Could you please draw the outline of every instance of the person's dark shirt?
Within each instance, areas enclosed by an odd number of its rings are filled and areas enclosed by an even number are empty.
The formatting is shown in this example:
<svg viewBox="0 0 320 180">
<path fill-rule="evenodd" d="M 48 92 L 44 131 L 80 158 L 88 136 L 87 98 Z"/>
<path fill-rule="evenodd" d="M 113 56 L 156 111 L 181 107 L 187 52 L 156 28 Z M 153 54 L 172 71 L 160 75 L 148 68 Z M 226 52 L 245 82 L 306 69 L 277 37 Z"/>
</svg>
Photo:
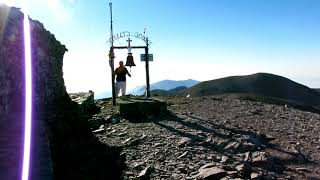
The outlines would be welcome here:
<svg viewBox="0 0 320 180">
<path fill-rule="evenodd" d="M 117 76 L 116 77 L 116 81 L 119 82 L 125 82 L 126 80 L 126 75 L 128 72 L 128 71 L 125 67 L 121 68 L 117 67 L 119 68 L 116 68 L 115 72 Z"/>
</svg>

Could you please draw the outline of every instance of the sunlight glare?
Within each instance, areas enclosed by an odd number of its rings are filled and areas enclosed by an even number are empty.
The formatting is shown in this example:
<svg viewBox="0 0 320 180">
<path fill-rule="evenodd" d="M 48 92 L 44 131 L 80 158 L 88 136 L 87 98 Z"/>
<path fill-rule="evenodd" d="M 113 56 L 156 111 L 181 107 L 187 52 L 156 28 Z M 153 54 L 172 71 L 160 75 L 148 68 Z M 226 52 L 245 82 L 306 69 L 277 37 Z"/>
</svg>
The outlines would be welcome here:
<svg viewBox="0 0 320 180">
<path fill-rule="evenodd" d="M 30 155 L 31 145 L 31 139 L 32 117 L 32 66 L 31 49 L 30 24 L 26 6 L 23 7 L 25 7 L 24 12 L 24 34 L 25 56 L 25 99 L 25 118 L 24 139 L 24 146 L 23 163 L 22 176 L 22 180 L 28 180 L 29 178 Z"/>
</svg>

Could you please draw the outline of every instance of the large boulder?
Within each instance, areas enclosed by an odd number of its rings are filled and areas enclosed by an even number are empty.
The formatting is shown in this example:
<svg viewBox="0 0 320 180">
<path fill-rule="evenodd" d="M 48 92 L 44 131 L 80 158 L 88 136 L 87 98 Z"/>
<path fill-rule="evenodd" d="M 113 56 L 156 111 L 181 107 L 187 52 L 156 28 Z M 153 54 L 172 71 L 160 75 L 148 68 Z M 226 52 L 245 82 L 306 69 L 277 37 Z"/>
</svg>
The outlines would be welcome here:
<svg viewBox="0 0 320 180">
<path fill-rule="evenodd" d="M 166 102 L 155 99 L 147 99 L 139 97 L 132 96 L 128 96 L 126 97 L 122 97 L 118 100 L 120 115 L 121 116 L 133 122 L 145 122 L 153 119 L 154 118 L 164 114 L 167 113 L 167 107 Z"/>
</svg>

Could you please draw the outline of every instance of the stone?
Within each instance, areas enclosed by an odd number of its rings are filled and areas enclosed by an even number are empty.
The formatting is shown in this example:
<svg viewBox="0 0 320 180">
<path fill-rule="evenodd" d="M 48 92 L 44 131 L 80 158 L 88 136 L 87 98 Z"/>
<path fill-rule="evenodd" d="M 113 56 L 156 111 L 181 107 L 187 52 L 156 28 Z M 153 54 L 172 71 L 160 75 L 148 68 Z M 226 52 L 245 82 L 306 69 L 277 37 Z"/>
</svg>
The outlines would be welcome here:
<svg viewBox="0 0 320 180">
<path fill-rule="evenodd" d="M 238 177 L 238 172 L 236 171 L 227 171 L 227 175 L 232 178 L 234 178 Z"/>
<path fill-rule="evenodd" d="M 189 145 L 193 142 L 192 141 L 190 138 L 186 137 L 182 137 L 177 144 L 178 147 L 181 147 Z"/>
<path fill-rule="evenodd" d="M 233 151 L 237 150 L 240 146 L 241 144 L 238 142 L 233 142 L 231 143 L 226 146 L 225 147 L 224 149 L 229 151 Z"/>
<path fill-rule="evenodd" d="M 251 176 L 252 168 L 249 164 L 245 163 L 243 164 L 239 164 L 241 165 L 236 166 L 236 169 L 239 173 L 242 178 L 250 178 Z"/>
<path fill-rule="evenodd" d="M 214 163 L 208 163 L 204 165 L 199 168 L 200 170 L 203 169 L 214 167 L 217 165 Z"/>
<path fill-rule="evenodd" d="M 306 168 L 301 167 L 299 168 L 295 168 L 296 171 L 304 172 L 308 172 L 308 169 Z"/>
<path fill-rule="evenodd" d="M 106 122 L 104 118 L 100 117 L 93 116 L 93 117 L 88 120 L 90 128 L 94 130 L 96 129 L 100 129 L 102 125 L 104 125 Z"/>
<path fill-rule="evenodd" d="M 124 132 L 121 132 L 123 133 L 120 133 L 116 136 L 122 137 L 126 135 L 128 133 Z"/>
<path fill-rule="evenodd" d="M 229 165 L 222 165 L 221 168 L 227 171 L 232 171 L 235 169 Z"/>
<path fill-rule="evenodd" d="M 252 162 L 253 166 L 259 167 L 263 167 L 265 166 L 267 161 L 267 157 L 265 152 L 261 152 L 255 157 L 253 157 Z"/>
<path fill-rule="evenodd" d="M 254 151 L 258 150 L 258 146 L 250 142 L 246 142 L 242 143 L 242 149 L 245 151 Z"/>
<path fill-rule="evenodd" d="M 220 163 L 221 161 L 221 163 L 225 163 L 230 159 L 226 156 L 222 156 L 221 159 Z"/>
<path fill-rule="evenodd" d="M 105 129 L 103 128 L 102 128 L 92 131 L 93 133 L 98 134 L 104 133 Z"/>
<path fill-rule="evenodd" d="M 81 112 L 86 114 L 91 115 L 98 112 L 98 109 L 96 105 L 95 106 L 94 97 L 94 93 L 93 91 L 89 91 L 89 92 L 69 93 L 71 100 L 77 103 Z"/>
<path fill-rule="evenodd" d="M 306 176 L 306 179 L 309 180 L 320 180 L 320 177 L 318 176 Z M 293 179 L 292 177 L 291 179 Z"/>
<path fill-rule="evenodd" d="M 140 138 L 132 140 L 130 143 L 129 142 L 127 146 L 137 146 L 139 143 L 140 145 L 140 143 L 142 139 L 138 139 Z"/>
<path fill-rule="evenodd" d="M 251 176 L 250 176 L 252 180 L 255 180 L 260 179 L 261 175 L 262 174 L 255 173 L 251 173 Z"/>
<path fill-rule="evenodd" d="M 118 131 L 114 129 L 110 132 L 113 133 L 117 132 Z"/>
<path fill-rule="evenodd" d="M 167 179 L 169 179 L 170 175 L 166 174 L 162 174 L 161 176 L 160 174 L 160 178 L 164 180 Z"/>
<path fill-rule="evenodd" d="M 129 142 L 132 138 L 130 137 L 128 138 L 121 143 L 124 144 L 125 144 Z"/>
<path fill-rule="evenodd" d="M 118 115 L 112 115 L 110 118 L 111 124 L 116 124 L 120 123 L 121 119 Z"/>
<path fill-rule="evenodd" d="M 252 161 L 251 160 L 251 152 L 247 152 L 245 153 L 244 162 Z"/>
<path fill-rule="evenodd" d="M 144 163 L 136 163 L 138 162 L 134 163 L 133 168 L 133 169 L 137 169 L 140 170 L 143 164 Z"/>
<path fill-rule="evenodd" d="M 198 169 L 199 173 L 192 178 L 207 180 L 212 179 L 220 179 L 224 177 L 225 177 L 226 173 L 225 170 L 221 169 L 217 167 L 209 167 L 211 168 Z"/>
<path fill-rule="evenodd" d="M 180 180 L 181 179 L 181 175 L 177 174 L 178 173 L 174 173 L 171 175 L 172 179 L 176 180 Z"/>
<path fill-rule="evenodd" d="M 157 147 L 162 145 L 162 143 L 154 143 L 153 147 Z"/>
<path fill-rule="evenodd" d="M 125 174 L 129 176 L 134 176 L 134 173 L 130 171 L 125 172 Z"/>
<path fill-rule="evenodd" d="M 187 173 L 187 172 L 186 168 L 184 164 L 179 164 L 181 165 L 178 165 L 177 169 L 182 173 Z"/>
<path fill-rule="evenodd" d="M 145 179 L 149 178 L 150 175 L 154 169 L 150 166 L 147 166 L 146 168 L 141 171 L 137 177 L 141 179 Z"/>
<path fill-rule="evenodd" d="M 186 151 L 177 158 L 181 158 L 187 155 L 188 151 Z"/>
</svg>

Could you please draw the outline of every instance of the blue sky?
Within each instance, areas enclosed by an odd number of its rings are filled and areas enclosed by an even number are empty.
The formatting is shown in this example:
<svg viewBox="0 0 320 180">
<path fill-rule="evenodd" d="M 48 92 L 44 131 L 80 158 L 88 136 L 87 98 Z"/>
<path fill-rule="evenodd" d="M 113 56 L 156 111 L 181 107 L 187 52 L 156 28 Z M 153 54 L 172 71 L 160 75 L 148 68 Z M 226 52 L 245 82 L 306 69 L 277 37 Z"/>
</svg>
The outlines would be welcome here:
<svg viewBox="0 0 320 180">
<path fill-rule="evenodd" d="M 293 80 L 311 87 L 320 87 L 320 75 L 319 71 L 320 63 L 320 0 L 184 0 L 113 0 L 114 32 L 130 31 L 142 33 L 146 26 L 146 34 L 152 42 L 150 52 L 154 54 L 154 61 L 150 65 L 150 81 L 155 82 L 165 79 L 181 80 L 190 78 L 202 81 L 233 75 L 244 75 L 259 72 L 267 72 L 285 76 Z M 28 4 L 31 18 L 41 21 L 50 32 L 69 49 L 64 58 L 64 76 L 68 92 L 86 91 L 90 89 L 98 92 L 111 90 L 110 70 L 107 55 L 109 46 L 106 42 L 110 36 L 110 23 L 109 1 L 101 0 L 29 0 Z M 144 65 L 139 59 L 142 50 L 133 50 L 134 55 L 137 66 L 132 68 L 132 78 L 128 79 L 128 89 L 145 84 L 145 74 Z M 127 50 L 118 50 L 116 54 L 116 63 L 126 58 Z M 17 0 L 0 0 L 0 2 L 11 3 L 20 7 L 21 2 Z M 116 45 L 126 45 L 126 41 L 123 39 L 115 42 Z M 140 40 L 133 39 L 132 45 L 142 45 Z"/>
</svg>

